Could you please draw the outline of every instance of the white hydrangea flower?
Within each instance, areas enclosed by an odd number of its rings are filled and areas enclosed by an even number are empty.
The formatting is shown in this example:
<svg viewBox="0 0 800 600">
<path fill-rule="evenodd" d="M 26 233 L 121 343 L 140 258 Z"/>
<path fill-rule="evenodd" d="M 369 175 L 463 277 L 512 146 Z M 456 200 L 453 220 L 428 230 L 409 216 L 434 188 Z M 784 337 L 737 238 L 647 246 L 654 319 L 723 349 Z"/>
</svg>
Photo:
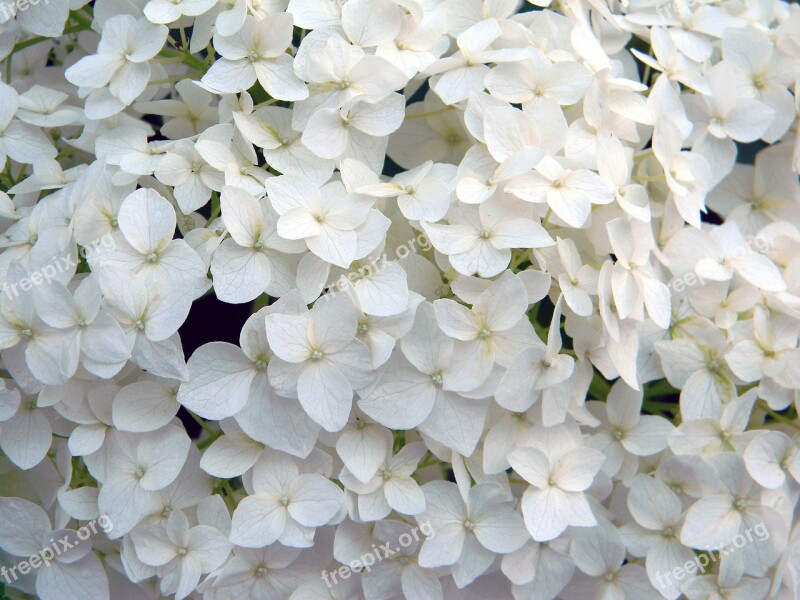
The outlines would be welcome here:
<svg viewBox="0 0 800 600">
<path fill-rule="evenodd" d="M 144 91 L 151 74 L 150 60 L 158 53 L 164 44 L 168 33 L 167 27 L 160 24 L 153 24 L 143 17 L 136 18 L 128 14 L 121 14 L 110 17 L 103 25 L 103 32 L 97 53 L 86 57 L 69 68 L 65 76 L 74 85 L 94 90 L 102 90 L 107 88 L 112 97 L 118 101 L 119 110 L 132 103 Z"/>
<path fill-rule="evenodd" d="M 108 577 L 97 555 L 92 552 L 92 543 L 79 538 L 79 531 L 67 529 L 53 529 L 50 518 L 40 506 L 21 498 L 1 498 L 0 503 L 0 513 L 3 518 L 3 524 L 0 528 L 0 547 L 11 555 L 18 557 L 30 557 L 38 554 L 44 549 L 51 549 L 49 563 L 38 571 L 35 578 L 36 595 L 44 600 L 89 594 L 99 598 L 108 597 L 109 593 Z M 56 556 L 53 539 L 59 550 Z"/>
<path fill-rule="evenodd" d="M 685 2 L 570 0 L 147 0 L 131 3 L 20 0 L 0 7 L 0 475 L 0 588 L 9 596 L 120 598 L 343 600 L 479 598 L 798 600 L 800 464 L 800 42 L 800 12 L 791 1 Z"/>
<path fill-rule="evenodd" d="M 529 532 L 535 541 L 548 541 L 557 537 L 569 526 L 578 527 L 590 527 L 596 525 L 597 521 L 584 492 L 590 486 L 595 475 L 606 459 L 601 452 L 587 447 L 582 447 L 576 437 L 574 427 L 562 426 L 551 429 L 544 440 L 529 440 L 536 445 L 514 449 L 508 456 L 511 466 L 531 485 L 522 497 L 521 509 Z"/>
<path fill-rule="evenodd" d="M 269 545 L 278 540 L 286 546 L 305 547 L 312 546 L 315 528 L 327 524 L 339 511 L 343 501 L 342 492 L 337 486 L 321 475 L 312 473 L 299 474 L 298 467 L 292 459 L 284 455 L 270 452 L 265 454 L 256 464 L 253 471 L 253 486 L 254 494 L 244 499 L 233 513 L 230 537 L 232 542 L 239 546 L 258 548 Z"/>
</svg>

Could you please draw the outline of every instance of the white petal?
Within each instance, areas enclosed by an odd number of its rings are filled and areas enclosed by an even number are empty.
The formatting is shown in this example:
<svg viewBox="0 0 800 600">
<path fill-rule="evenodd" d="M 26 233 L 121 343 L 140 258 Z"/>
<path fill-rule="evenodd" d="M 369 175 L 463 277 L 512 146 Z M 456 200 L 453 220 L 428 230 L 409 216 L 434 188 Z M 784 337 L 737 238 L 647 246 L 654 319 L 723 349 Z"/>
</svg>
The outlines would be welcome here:
<svg viewBox="0 0 800 600">
<path fill-rule="evenodd" d="M 423 544 L 419 554 L 418 560 L 421 567 L 429 568 L 454 564 L 462 554 L 465 538 L 465 531 L 461 523 L 453 523 L 437 529 L 435 536 L 426 540 Z"/>
<path fill-rule="evenodd" d="M 502 508 L 493 508 L 489 514 L 479 519 L 475 526 L 474 533 L 482 545 L 493 552 L 505 554 L 517 550 L 529 539 L 523 527 L 524 523 L 519 513 L 508 507 Z"/>
<path fill-rule="evenodd" d="M 318 527 L 324 525 L 334 517 L 341 507 L 343 502 L 343 493 L 335 484 L 320 475 L 304 474 L 297 477 L 292 484 L 292 488 L 288 508 L 289 514 L 299 523 L 307 527 Z"/>
<path fill-rule="evenodd" d="M 336 450 L 346 467 L 359 481 L 366 483 L 373 477 L 385 459 L 391 443 L 391 438 L 387 439 L 386 431 L 378 426 L 368 425 L 360 428 L 350 427 L 342 432 L 336 442 Z"/>
<path fill-rule="evenodd" d="M 658 453 L 666 447 L 667 441 L 667 435 L 675 428 L 672 424 L 664 418 L 656 416 L 644 415 L 640 419 L 638 425 L 632 430 L 627 432 L 622 441 L 622 445 L 630 452 L 639 456 L 649 456 Z"/>
<path fill-rule="evenodd" d="M 672 490 L 659 480 L 643 475 L 638 475 L 634 481 L 628 496 L 628 506 L 637 523 L 651 530 L 658 531 L 675 525 L 682 513 L 681 502 Z"/>
<path fill-rule="evenodd" d="M 350 413 L 353 395 L 353 391 L 351 385 L 338 369 L 329 362 L 310 362 L 302 372 L 298 381 L 298 397 L 301 404 L 309 416 L 326 430 L 332 432 L 339 431 L 345 426 Z"/>
<path fill-rule="evenodd" d="M 131 383 L 120 390 L 114 401 L 112 412 L 113 425 L 121 431 L 140 432 L 154 431 L 169 423 L 178 411 L 179 405 L 174 396 L 158 383 L 147 381 Z"/>
<path fill-rule="evenodd" d="M 242 475 L 254 465 L 263 452 L 263 447 L 249 439 L 245 434 L 234 432 L 219 437 L 204 453 L 199 466 L 212 476 L 228 479 Z"/>
<path fill-rule="evenodd" d="M 684 565 L 693 561 L 696 557 L 690 549 L 682 545 L 677 539 L 661 539 L 647 552 L 646 568 L 651 584 L 670 600 L 674 600 L 680 596 L 681 592 L 680 588 L 687 578 L 687 572 Z M 684 573 L 683 581 L 679 581 L 674 577 L 666 575 L 672 575 L 675 568 L 678 573 Z"/>
<path fill-rule="evenodd" d="M 190 377 L 189 381 L 182 384 L 177 397 L 178 402 L 204 418 L 217 420 L 235 415 L 247 402 L 251 383 L 256 374 L 253 364 L 237 346 L 223 342 L 212 342 L 197 349 L 188 362 Z"/>
<path fill-rule="evenodd" d="M 347 127 L 344 123 L 338 109 L 323 109 L 315 113 L 308 122 L 302 136 L 302 143 L 318 156 L 327 159 L 336 159 L 344 153 L 351 138 Z"/>
<path fill-rule="evenodd" d="M 146 434 L 148 441 L 142 441 L 139 446 L 137 455 L 139 464 L 145 472 L 139 483 L 143 489 L 152 491 L 162 489 L 174 481 L 180 472 L 186 460 L 191 442 L 184 429 L 170 426 L 161 431 Z"/>
<path fill-rule="evenodd" d="M 555 479 L 559 488 L 572 492 L 583 491 L 589 487 L 606 458 L 602 453 L 591 448 L 581 448 L 566 452 L 558 459 L 553 467 L 552 475 Z"/>
<path fill-rule="evenodd" d="M 385 483 L 383 491 L 387 501 L 392 508 L 402 514 L 409 515 L 415 515 L 424 511 L 426 507 L 425 498 L 424 494 L 418 484 L 412 478 L 393 478 Z"/>
<path fill-rule="evenodd" d="M 231 93 L 242 92 L 252 87 L 257 78 L 255 69 L 249 61 L 245 60 L 228 60 L 224 58 L 219 58 L 214 62 L 209 70 L 202 77 L 201 82 L 213 90 L 225 93 Z"/>
<path fill-rule="evenodd" d="M 46 533 L 51 531 L 51 523 L 45 511 L 40 507 L 27 500 L 19 498 L 8 498 L 2 497 L 0 502 L 0 546 L 7 552 L 16 556 L 30 556 L 42 549 L 42 543 Z"/>
<path fill-rule="evenodd" d="M 244 248 L 236 244 L 234 240 L 225 240 L 215 251 L 212 257 L 211 268 L 215 293 L 220 300 L 231 303 L 242 303 L 251 301 L 263 293 L 270 283 L 272 278 L 272 265 L 268 257 L 263 253 L 250 248 Z"/>
<path fill-rule="evenodd" d="M 257 548 L 267 546 L 276 541 L 284 531 L 288 511 L 276 501 L 264 494 L 256 494 L 244 498 L 238 505 L 233 514 L 230 538 L 231 542 L 239 546 L 250 548 Z"/>
<path fill-rule="evenodd" d="M 789 438 L 783 433 L 775 431 L 766 431 L 758 434 L 748 445 L 743 456 L 747 470 L 753 479 L 762 486 L 769 489 L 778 488 L 787 478 L 782 464 L 786 456 L 791 455 L 791 443 Z"/>
<path fill-rule="evenodd" d="M 263 59 L 253 64 L 257 78 L 264 88 L 271 97 L 286 101 L 298 101 L 308 98 L 309 93 L 304 81 L 295 75 L 292 57 L 287 54 L 283 54 L 275 58 Z"/>
<path fill-rule="evenodd" d="M 697 500 L 687 513 L 681 532 L 680 540 L 683 544 L 694 548 L 705 549 L 717 548 L 730 543 L 739 531 L 742 521 L 740 513 L 736 510 L 729 495 L 714 495 Z"/>
<path fill-rule="evenodd" d="M 2 424 L 2 435 L 0 435 L 0 448 L 11 461 L 21 469 L 25 470 L 30 469 L 39 464 L 46 455 L 52 442 L 52 430 L 50 424 L 42 410 L 30 410 L 26 409 L 18 412 L 16 416 Z"/>
<path fill-rule="evenodd" d="M 220 566 L 227 558 L 230 552 L 230 545 L 222 532 L 215 528 L 207 525 L 199 525 L 190 529 L 189 536 L 189 546 L 193 555 L 200 561 L 202 572 L 208 572 L 213 570 Z"/>
<path fill-rule="evenodd" d="M 223 222 L 233 238 L 240 246 L 251 247 L 259 240 L 259 236 L 264 226 L 261 207 L 256 199 L 244 189 L 232 186 L 224 186 L 221 193 L 220 202 Z"/>
<path fill-rule="evenodd" d="M 442 391 L 438 394 L 431 413 L 419 427 L 421 432 L 464 456 L 471 456 L 482 434 L 488 406 L 485 402 L 477 400 L 469 400 L 451 392 Z"/>
<path fill-rule="evenodd" d="M 58 561 L 52 562 L 50 566 L 39 571 L 36 580 L 36 589 L 38 597 L 44 600 L 55 600 L 59 599 L 74 600 L 84 600 L 88 597 L 102 599 L 109 598 L 109 585 L 107 576 L 98 558 L 91 553 L 76 562 L 68 564 L 63 564 Z"/>
<path fill-rule="evenodd" d="M 368 391 L 360 392 L 361 398 L 358 403 L 359 407 L 373 419 L 385 426 L 394 429 L 410 429 L 416 427 L 426 419 L 433 408 L 436 391 L 429 377 L 422 374 L 402 358 L 392 358 L 381 371 L 379 379 Z"/>
<path fill-rule="evenodd" d="M 554 487 L 537 490 L 531 487 L 524 494 L 522 498 L 521 507 L 527 529 L 536 541 L 548 541 L 560 535 L 568 525 L 567 519 L 565 514 L 564 493 Z"/>
<path fill-rule="evenodd" d="M 367 314 L 378 316 L 390 316 L 399 314 L 405 311 L 408 305 L 408 286 L 406 272 L 397 263 L 379 263 L 374 273 L 357 281 L 354 286 L 362 309 Z"/>
<path fill-rule="evenodd" d="M 107 427 L 103 424 L 100 423 L 91 425 L 80 425 L 74 429 L 69 438 L 68 446 L 73 456 L 84 456 L 95 452 L 100 449 L 105 439 Z"/>
</svg>

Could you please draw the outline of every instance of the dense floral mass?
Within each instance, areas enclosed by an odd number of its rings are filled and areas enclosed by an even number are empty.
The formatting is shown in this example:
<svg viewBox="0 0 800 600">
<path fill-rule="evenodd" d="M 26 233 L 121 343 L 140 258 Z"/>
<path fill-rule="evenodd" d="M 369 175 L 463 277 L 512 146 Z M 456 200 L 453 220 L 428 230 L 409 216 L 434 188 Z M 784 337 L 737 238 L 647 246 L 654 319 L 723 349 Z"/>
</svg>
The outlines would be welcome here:
<svg viewBox="0 0 800 600">
<path fill-rule="evenodd" d="M 80 600 L 168 598 L 274 600 L 501 600 L 800 599 L 800 135 L 800 5 L 778 0 L 223 0 L 15 0 L 0 9 L 0 369 L 0 596 Z M 211 294 L 220 302 L 253 306 L 237 344 L 213 340 L 185 356 L 180 334 L 194 302 Z"/>
</svg>

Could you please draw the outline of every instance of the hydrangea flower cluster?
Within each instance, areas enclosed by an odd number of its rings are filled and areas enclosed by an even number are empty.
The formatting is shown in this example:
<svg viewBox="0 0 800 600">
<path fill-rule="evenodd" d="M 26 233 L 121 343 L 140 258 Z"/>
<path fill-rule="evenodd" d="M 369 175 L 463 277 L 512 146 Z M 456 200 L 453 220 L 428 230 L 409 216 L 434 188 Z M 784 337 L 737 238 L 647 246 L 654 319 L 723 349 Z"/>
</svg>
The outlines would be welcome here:
<svg viewBox="0 0 800 600">
<path fill-rule="evenodd" d="M 800 5 L 775 0 L 265 0 L 22 0 L 2 9 L 0 105 L 0 368 L 0 583 L 8 593 L 58 599 L 442 600 L 800 599 L 800 135 Z M 179 332 L 195 301 L 211 293 L 221 302 L 254 306 L 236 345 L 214 340 L 185 357 Z M 84 522 L 110 524 L 86 540 Z"/>
</svg>

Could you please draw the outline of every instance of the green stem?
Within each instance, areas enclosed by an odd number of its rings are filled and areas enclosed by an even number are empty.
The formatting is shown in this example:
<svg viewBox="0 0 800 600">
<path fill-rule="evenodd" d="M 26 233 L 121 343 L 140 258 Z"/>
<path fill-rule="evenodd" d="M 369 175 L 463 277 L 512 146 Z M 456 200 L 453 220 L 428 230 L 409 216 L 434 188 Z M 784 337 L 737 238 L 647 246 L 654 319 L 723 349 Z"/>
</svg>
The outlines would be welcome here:
<svg viewBox="0 0 800 600">
<path fill-rule="evenodd" d="M 193 412 L 187 410 L 188 414 L 196 421 L 209 436 L 215 440 L 222 435 L 221 433 L 215 431 L 209 426 L 207 422 Z"/>
<path fill-rule="evenodd" d="M 190 76 L 186 74 L 183 74 L 178 76 L 156 80 L 148 82 L 148 86 L 152 86 L 178 82 Z"/>
<path fill-rule="evenodd" d="M 645 388 L 645 398 L 656 398 L 666 396 L 673 396 L 679 394 L 679 390 L 670 385 L 667 380 L 661 380 Z"/>
<path fill-rule="evenodd" d="M 406 442 L 405 431 L 402 430 L 398 431 L 394 431 L 393 434 L 394 439 L 393 442 L 393 451 L 396 453 L 405 446 Z"/>
<path fill-rule="evenodd" d="M 405 120 L 411 120 L 430 117 L 445 113 L 455 109 L 455 106 L 447 106 L 443 108 L 431 111 L 406 115 Z"/>
<path fill-rule="evenodd" d="M 19 170 L 15 179 L 15 184 L 20 182 L 24 179 L 27 166 L 28 165 L 22 164 Z"/>
<path fill-rule="evenodd" d="M 770 408 L 766 401 L 762 400 L 758 400 L 757 406 L 776 421 L 783 423 L 795 429 L 800 430 L 800 424 L 798 424 L 797 419 L 793 419 L 776 412 Z"/>
<path fill-rule="evenodd" d="M 666 180 L 665 176 L 633 176 L 632 179 L 637 182 L 641 183 L 656 182 L 665 182 Z"/>
<path fill-rule="evenodd" d="M 15 44 L 11 51 L 6 58 L 6 81 L 11 79 L 12 58 L 14 54 L 27 48 L 46 41 L 51 41 L 55 38 L 41 36 L 37 36 Z M 79 24 L 64 29 L 62 36 L 87 30 L 91 28 L 91 20 L 77 10 L 69 14 L 71 18 Z"/>
<path fill-rule="evenodd" d="M 74 11 L 69 15 L 73 20 L 82 25 L 87 29 L 91 28 L 93 20 L 93 16 L 88 15 L 78 10 L 79 11 Z"/>
<path fill-rule="evenodd" d="M 589 391 L 588 390 L 589 395 L 598 400 L 604 401 L 606 400 L 610 390 L 610 384 L 598 372 L 594 372 L 593 378 L 590 384 Z"/>
<path fill-rule="evenodd" d="M 217 192 L 213 190 L 211 197 L 211 212 L 206 224 L 207 228 L 219 215 L 221 210 L 221 206 L 219 196 Z"/>
<path fill-rule="evenodd" d="M 266 294 L 262 294 L 253 301 L 252 312 L 255 313 L 265 307 L 269 305 L 270 301 L 270 296 Z"/>
<path fill-rule="evenodd" d="M 665 410 L 674 412 L 679 410 L 679 404 L 676 402 L 667 402 L 644 399 L 643 402 L 643 408 L 648 410 L 648 407 L 652 407 L 657 411 L 661 411 Z"/>
<path fill-rule="evenodd" d="M 431 456 L 425 459 L 419 463 L 417 470 L 421 470 L 439 464 L 440 460 L 429 452 L 425 454 Z"/>
<path fill-rule="evenodd" d="M 648 81 L 651 74 L 651 67 L 649 63 L 645 63 L 645 68 L 642 79 L 642 83 L 648 86 Z M 648 54 L 651 58 L 654 55 L 652 47 L 648 50 Z"/>
<path fill-rule="evenodd" d="M 191 67 L 202 73 L 205 73 L 209 67 L 203 60 L 193 55 L 187 50 L 181 50 L 169 48 L 164 48 L 159 52 L 159 56 L 163 56 L 168 58 L 181 57 L 181 62 L 186 65 Z"/>
<path fill-rule="evenodd" d="M 59 160 L 70 156 L 75 154 L 81 151 L 80 149 L 73 147 L 66 147 L 58 153 L 54 160 Z"/>
<path fill-rule="evenodd" d="M 24 49 L 46 41 L 52 41 L 57 38 L 37 36 L 20 42 L 14 46 L 9 56 Z M 81 25 L 76 25 L 64 29 L 63 35 L 82 32 L 88 30 L 88 27 Z"/>
<path fill-rule="evenodd" d="M 547 211 L 542 221 L 542 226 L 545 227 L 549 224 L 549 221 L 552 215 L 552 208 L 548 207 Z"/>
<path fill-rule="evenodd" d="M 183 62 L 183 56 L 181 56 L 165 57 L 154 59 L 150 62 L 160 64 L 165 64 L 177 62 Z"/>
<path fill-rule="evenodd" d="M 260 103 L 253 108 L 254 111 L 260 108 L 272 105 L 280 101 L 276 98 L 272 98 L 270 99 Z"/>
<path fill-rule="evenodd" d="M 223 480 L 222 487 L 225 492 L 226 497 L 228 497 L 234 509 L 237 509 L 238 503 L 235 498 L 233 490 L 228 480 Z"/>
<path fill-rule="evenodd" d="M 12 188 L 15 184 L 13 180 L 10 176 L 5 173 L 0 173 L 0 181 L 6 189 L 8 189 Z"/>
<path fill-rule="evenodd" d="M 509 269 L 513 271 L 519 267 L 523 263 L 527 260 L 529 260 L 529 250 L 525 250 L 521 251 L 519 255 L 512 259 Z"/>
<path fill-rule="evenodd" d="M 216 439 L 214 438 L 209 437 L 201 441 L 197 444 L 198 450 L 202 451 L 208 448 Z"/>
</svg>

